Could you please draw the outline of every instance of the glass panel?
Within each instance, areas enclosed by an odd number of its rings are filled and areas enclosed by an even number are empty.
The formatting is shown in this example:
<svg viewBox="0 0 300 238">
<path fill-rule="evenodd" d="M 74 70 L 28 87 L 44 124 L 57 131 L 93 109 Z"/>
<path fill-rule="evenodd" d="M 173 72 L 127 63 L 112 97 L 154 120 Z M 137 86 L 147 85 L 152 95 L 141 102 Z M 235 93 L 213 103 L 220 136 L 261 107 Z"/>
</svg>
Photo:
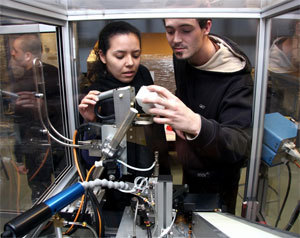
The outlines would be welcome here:
<svg viewBox="0 0 300 238">
<path fill-rule="evenodd" d="M 151 72 L 156 84 L 163 86 L 169 89 L 170 91 L 175 92 L 175 84 L 173 72 L 172 51 L 168 44 L 165 35 L 165 31 L 162 19 L 149 19 L 145 20 L 125 20 L 135 26 L 142 32 L 142 52 L 141 63 L 146 66 Z M 213 25 L 211 33 L 227 37 L 238 43 L 239 45 L 249 58 L 254 69 L 255 57 L 256 35 L 258 20 L 254 19 L 213 19 Z M 98 35 L 100 31 L 109 21 L 81 21 L 76 23 L 77 27 L 76 27 L 78 46 L 77 50 L 78 54 L 77 61 L 81 76 L 80 77 L 79 87 L 81 91 L 89 85 L 87 72 L 91 66 L 95 56 L 93 53 L 93 48 L 98 39 Z M 239 29 L 247 29 L 247 31 L 242 31 Z"/>
<path fill-rule="evenodd" d="M 162 19 L 143 19 L 139 20 L 125 20 L 137 27 L 142 33 L 142 50 L 141 63 L 149 69 L 152 75 L 155 84 L 165 87 L 174 93 L 176 87 L 174 77 L 172 51 L 168 44 Z M 98 35 L 100 31 L 109 21 L 82 21 L 76 23 L 76 30 L 73 31 L 77 33 L 76 38 L 77 43 L 76 47 L 78 54 L 77 61 L 79 71 L 80 69 L 78 80 L 80 99 L 88 92 L 87 88 L 97 79 L 90 73 L 94 70 L 93 65 L 96 59 L 94 48 L 98 39 Z M 254 75 L 255 61 L 256 37 L 258 23 L 258 19 L 213 19 L 213 25 L 211 33 L 226 37 L 236 42 L 249 58 L 252 64 L 252 75 Z M 177 161 L 172 142 L 174 139 L 175 135 L 166 129 L 167 138 L 170 142 L 171 149 L 169 153 L 174 184 L 182 184 L 182 175 L 181 166 Z M 243 191 L 245 183 L 245 174 L 246 168 L 243 168 L 240 183 L 240 187 L 237 200 L 236 213 L 238 215 L 242 214 L 240 210 L 243 199 Z M 243 31 L 240 29 L 248 29 Z"/>
<path fill-rule="evenodd" d="M 291 12 L 272 19 L 271 38 L 268 73 L 268 93 L 264 131 L 264 141 L 262 155 L 263 162 L 262 167 L 262 180 L 267 182 L 262 191 L 262 213 L 269 225 L 284 229 L 288 228 L 293 232 L 300 233 L 300 224 L 298 219 L 289 228 L 288 224 L 299 201 L 300 193 L 299 187 L 300 177 L 299 169 L 300 165 L 300 156 L 299 152 L 300 144 L 299 126 L 300 114 L 300 19 L 300 10 Z"/>
<path fill-rule="evenodd" d="M 289 1 L 287 0 L 261 0 L 261 7 L 266 7 L 275 5 L 280 3 L 287 2 Z"/>
<path fill-rule="evenodd" d="M 260 8 L 261 4 L 261 0 L 243 0 L 239 1 L 233 0 L 188 0 L 184 1 L 180 0 L 133 0 L 122 1 L 114 0 L 92 1 L 73 0 L 68 1 L 68 10 L 81 10 L 88 9 L 92 10 L 113 9 L 143 9 L 172 8 L 198 8 L 202 7 L 206 8 L 210 7 L 225 8 Z"/>
<path fill-rule="evenodd" d="M 54 9 L 56 10 L 67 9 L 67 0 L 52 0 L 54 1 L 40 0 L 35 1 L 31 0 L 19 0 L 16 2 L 19 2 L 31 5 L 35 7 L 40 7 L 45 8 L 49 10 L 49 7 Z"/>
<path fill-rule="evenodd" d="M 65 148 L 52 140 L 45 131 L 44 125 L 49 128 L 48 114 L 51 123 L 58 132 L 63 133 L 61 94 L 61 81 L 59 71 L 59 66 L 56 27 L 38 24 L 34 22 L 23 21 L 19 19 L 8 18 L 1 16 L 0 53 L 1 70 L 0 83 L 0 146 L 1 178 L 0 182 L 1 190 L 1 201 L 0 205 L 1 215 L 1 229 L 3 229 L 3 224 L 18 213 L 31 207 L 39 198 L 66 166 Z"/>
</svg>

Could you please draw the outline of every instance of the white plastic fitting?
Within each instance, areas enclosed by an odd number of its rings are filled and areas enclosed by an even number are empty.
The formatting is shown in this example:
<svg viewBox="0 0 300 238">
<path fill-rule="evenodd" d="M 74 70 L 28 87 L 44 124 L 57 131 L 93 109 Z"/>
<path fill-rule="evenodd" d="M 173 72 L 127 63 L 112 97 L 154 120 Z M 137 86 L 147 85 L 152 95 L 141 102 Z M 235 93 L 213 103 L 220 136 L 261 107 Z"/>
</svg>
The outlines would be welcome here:
<svg viewBox="0 0 300 238">
<path fill-rule="evenodd" d="M 146 86 L 142 86 L 138 92 L 135 98 L 138 104 L 142 107 L 143 111 L 147 114 L 150 114 L 148 110 L 154 107 L 155 107 L 159 108 L 164 109 L 164 106 L 163 106 L 156 104 L 147 104 L 142 102 L 144 98 L 147 98 L 154 99 L 160 96 L 155 92 L 152 92 L 148 90 Z"/>
</svg>

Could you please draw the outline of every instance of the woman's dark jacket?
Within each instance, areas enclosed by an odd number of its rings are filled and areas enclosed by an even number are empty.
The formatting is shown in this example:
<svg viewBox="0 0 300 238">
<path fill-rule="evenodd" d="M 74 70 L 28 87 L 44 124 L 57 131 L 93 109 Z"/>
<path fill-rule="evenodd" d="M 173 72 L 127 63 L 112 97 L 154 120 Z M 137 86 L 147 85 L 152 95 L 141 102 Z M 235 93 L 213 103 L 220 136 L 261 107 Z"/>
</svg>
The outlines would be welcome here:
<svg viewBox="0 0 300 238">
<path fill-rule="evenodd" d="M 137 93 L 141 86 L 145 85 L 149 85 L 154 84 L 150 73 L 148 69 L 142 65 L 140 65 L 136 75 L 133 80 L 129 83 L 125 83 L 121 82 L 109 74 L 103 74 L 99 76 L 97 81 L 87 90 L 97 90 L 101 92 L 107 91 L 113 89 L 127 86 L 131 86 L 135 88 L 135 93 Z M 151 166 L 154 160 L 153 151 L 147 146 L 142 145 L 134 143 L 127 142 L 127 161 L 130 165 L 141 168 L 146 168 Z M 114 114 L 114 110 L 113 99 L 111 98 L 101 104 L 101 116 L 108 116 Z M 98 157 L 94 157 L 88 156 L 87 151 L 83 151 L 82 155 L 89 168 L 95 161 L 101 159 Z M 136 172 L 129 169 L 129 171 L 135 175 L 150 176 L 152 171 L 146 172 Z M 142 109 L 136 105 L 137 110 L 142 114 Z M 104 125 L 106 122 L 101 121 Z M 108 122 L 111 124 L 111 121 Z"/>
</svg>

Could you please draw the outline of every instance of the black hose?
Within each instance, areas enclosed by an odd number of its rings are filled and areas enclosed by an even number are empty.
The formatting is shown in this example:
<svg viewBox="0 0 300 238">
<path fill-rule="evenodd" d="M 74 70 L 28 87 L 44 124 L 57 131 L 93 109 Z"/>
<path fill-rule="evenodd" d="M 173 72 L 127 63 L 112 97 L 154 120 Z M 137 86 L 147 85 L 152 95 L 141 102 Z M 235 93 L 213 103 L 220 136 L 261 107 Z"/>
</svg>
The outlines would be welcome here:
<svg viewBox="0 0 300 238">
<path fill-rule="evenodd" d="M 98 218 L 97 211 L 98 211 L 100 215 L 100 220 L 101 218 L 101 208 L 99 203 L 95 195 L 91 189 L 87 189 L 84 203 L 84 207 L 81 214 L 82 214 L 82 216 L 86 209 L 87 202 L 87 198 L 90 199 L 92 207 L 94 211 L 95 217 L 96 229 L 97 233 L 98 233 L 99 229 L 99 226 L 100 222 Z M 99 125 L 97 124 L 92 123 L 89 123 L 85 124 L 81 124 L 77 130 L 78 132 L 75 138 L 76 145 L 79 142 L 77 141 L 82 140 L 84 132 L 85 132 L 87 128 L 95 127 L 99 129 Z M 78 157 L 78 161 L 79 169 L 82 175 L 84 180 L 86 179 L 86 172 L 85 167 L 83 163 L 83 159 L 79 150 Z M 104 236 L 104 226 L 102 222 L 101 225 L 101 234 L 98 234 L 101 238 L 102 237 Z"/>
<path fill-rule="evenodd" d="M 147 236 L 148 238 L 152 238 L 152 235 L 150 227 L 147 227 Z"/>
<path fill-rule="evenodd" d="M 288 223 L 284 229 L 284 230 L 289 231 L 291 229 L 298 217 L 300 212 L 300 200 L 298 200 L 298 203 L 293 212 Z"/>
<path fill-rule="evenodd" d="M 100 237 L 99 230 L 99 224 L 100 222 L 98 216 L 97 209 L 98 211 L 96 203 L 98 203 L 98 200 L 95 204 L 95 201 L 94 196 L 95 196 L 93 192 L 89 187 L 88 189 L 88 195 L 91 202 L 92 207 L 94 212 L 95 220 L 96 231 L 99 237 Z"/>
<path fill-rule="evenodd" d="M 78 163 L 79 169 L 83 177 L 83 180 L 85 180 L 86 176 L 87 175 L 86 170 L 82 162 L 83 159 L 82 158 L 80 150 L 76 149 L 79 152 L 77 153 Z M 77 134 L 75 138 L 75 144 L 78 144 L 79 139 L 80 140 L 82 136 L 82 131 L 80 126 L 77 130 Z"/>
<path fill-rule="evenodd" d="M 89 198 L 91 199 L 92 207 L 93 207 L 96 221 L 97 233 L 98 233 L 99 229 L 99 225 L 101 220 L 101 232 L 101 234 L 98 234 L 100 237 L 104 237 L 105 232 L 104 229 L 104 225 L 101 219 L 102 219 L 102 210 L 96 196 L 95 195 L 91 189 L 88 189 Z M 98 211 L 100 215 L 100 221 L 98 218 L 97 211 Z"/>
<path fill-rule="evenodd" d="M 288 181 L 288 185 L 285 197 L 283 202 L 278 216 L 275 224 L 275 227 L 277 227 L 279 222 L 284 208 L 288 197 L 290 191 L 291 181 L 291 170 L 289 164 L 289 162 L 286 163 L 286 164 L 288 171 L 289 180 Z"/>
</svg>

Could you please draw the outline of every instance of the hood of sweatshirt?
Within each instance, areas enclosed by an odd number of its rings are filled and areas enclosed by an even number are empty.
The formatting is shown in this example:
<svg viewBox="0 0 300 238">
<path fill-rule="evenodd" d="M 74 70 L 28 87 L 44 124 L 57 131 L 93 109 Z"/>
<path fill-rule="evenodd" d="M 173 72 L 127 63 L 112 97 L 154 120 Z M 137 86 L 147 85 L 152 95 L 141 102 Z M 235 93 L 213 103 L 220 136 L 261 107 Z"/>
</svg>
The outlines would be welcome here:
<svg viewBox="0 0 300 238">
<path fill-rule="evenodd" d="M 270 49 L 269 56 L 269 69 L 271 72 L 278 73 L 290 73 L 295 72 L 297 71 L 296 67 L 292 64 L 291 59 L 291 55 L 289 56 L 284 53 L 278 46 L 279 43 L 283 41 L 287 39 L 288 38 L 282 37 L 280 37 L 274 41 Z"/>
<path fill-rule="evenodd" d="M 234 49 L 232 46 L 222 39 L 214 35 L 209 35 L 210 39 L 219 46 L 218 50 L 213 56 L 210 60 L 203 65 L 199 66 L 195 66 L 195 68 L 207 71 L 218 72 L 225 72 L 230 73 L 237 72 L 245 68 L 247 62 L 244 56 Z"/>
</svg>

